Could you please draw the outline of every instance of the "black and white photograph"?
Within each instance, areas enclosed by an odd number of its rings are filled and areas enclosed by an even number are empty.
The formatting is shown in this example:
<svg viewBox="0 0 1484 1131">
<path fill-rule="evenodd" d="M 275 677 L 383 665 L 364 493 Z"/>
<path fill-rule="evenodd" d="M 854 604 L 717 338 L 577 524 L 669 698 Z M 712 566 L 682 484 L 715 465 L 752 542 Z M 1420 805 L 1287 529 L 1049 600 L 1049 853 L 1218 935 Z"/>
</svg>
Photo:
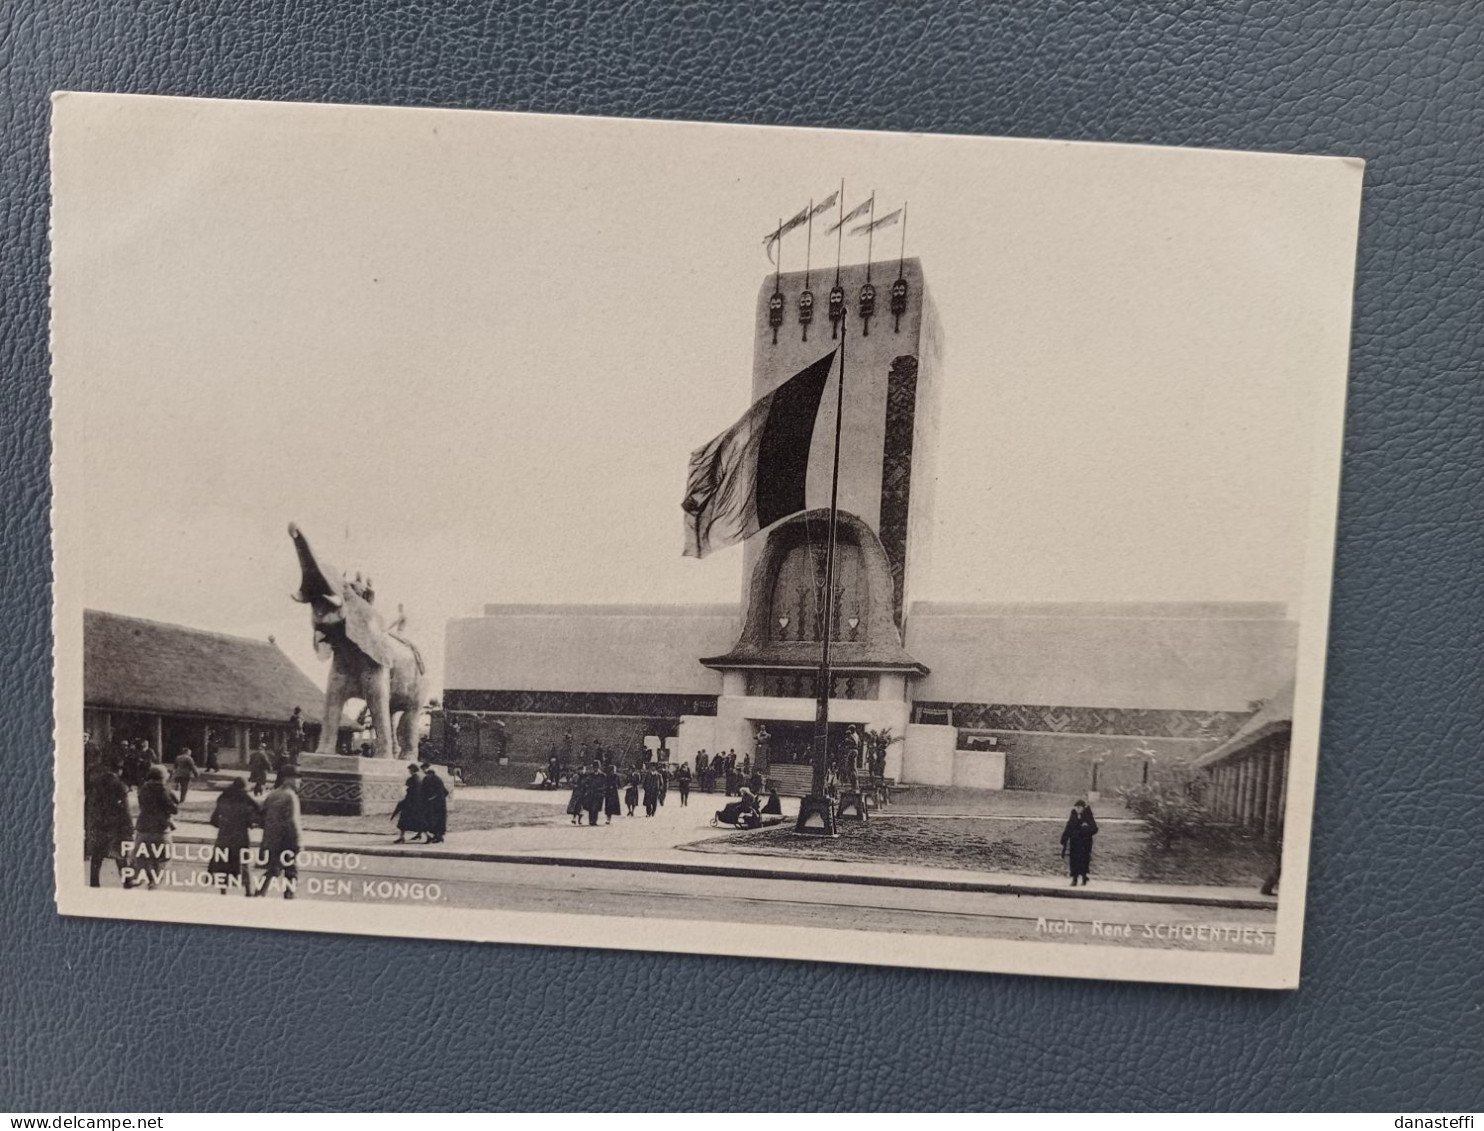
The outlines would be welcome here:
<svg viewBox="0 0 1484 1131">
<path fill-rule="evenodd" d="M 63 915 L 1284 989 L 1299 985 L 1362 173 L 1359 160 L 1179 148 L 479 112 L 60 93 L 51 107 L 56 901 Z"/>
</svg>

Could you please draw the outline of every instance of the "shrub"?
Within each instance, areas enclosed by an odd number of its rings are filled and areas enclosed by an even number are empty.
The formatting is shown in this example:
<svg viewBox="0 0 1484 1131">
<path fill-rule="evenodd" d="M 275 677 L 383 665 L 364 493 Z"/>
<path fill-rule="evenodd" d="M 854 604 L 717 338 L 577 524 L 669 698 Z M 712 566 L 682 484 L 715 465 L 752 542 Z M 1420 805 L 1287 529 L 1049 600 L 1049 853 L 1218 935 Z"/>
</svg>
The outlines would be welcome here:
<svg viewBox="0 0 1484 1131">
<path fill-rule="evenodd" d="M 1204 838 L 1213 831 L 1211 814 L 1204 804 L 1205 777 L 1187 763 L 1175 762 L 1154 780 L 1142 784 L 1121 789 L 1119 794 L 1128 810 L 1144 821 L 1162 848 L 1169 849 L 1178 838 Z"/>
</svg>

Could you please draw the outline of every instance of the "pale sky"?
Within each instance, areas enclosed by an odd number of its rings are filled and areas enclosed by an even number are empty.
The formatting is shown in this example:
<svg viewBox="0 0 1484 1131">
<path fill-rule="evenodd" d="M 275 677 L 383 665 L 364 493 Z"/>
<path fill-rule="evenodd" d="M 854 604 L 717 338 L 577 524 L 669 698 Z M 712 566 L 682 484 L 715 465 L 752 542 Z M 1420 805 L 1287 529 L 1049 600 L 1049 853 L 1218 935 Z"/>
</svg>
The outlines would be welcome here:
<svg viewBox="0 0 1484 1131">
<path fill-rule="evenodd" d="M 1343 161 L 1151 148 L 432 111 L 66 96 L 57 105 L 54 287 L 58 462 L 76 460 L 82 492 L 58 490 L 58 508 L 82 508 L 85 605 L 277 641 L 319 682 L 306 611 L 287 599 L 299 579 L 286 525 L 292 519 L 339 568 L 369 573 L 388 609 L 400 604 L 440 679 L 444 622 L 493 602 L 734 602 L 740 595 L 741 548 L 683 560 L 680 502 L 688 454 L 747 408 L 753 303 L 768 266 L 761 239 L 777 220 L 846 181 L 847 207 L 876 189 L 879 215 L 911 200 L 907 253 L 921 259 L 945 335 L 932 571 L 919 595 L 942 601 L 1297 601 L 1304 569 L 1316 436 L 1340 426 L 1331 408 L 1347 354 L 1356 172 Z M 785 268 L 802 266 L 803 231 L 785 241 Z M 864 241 L 846 242 L 846 261 L 864 259 Z M 895 256 L 895 229 L 877 247 Z"/>
</svg>

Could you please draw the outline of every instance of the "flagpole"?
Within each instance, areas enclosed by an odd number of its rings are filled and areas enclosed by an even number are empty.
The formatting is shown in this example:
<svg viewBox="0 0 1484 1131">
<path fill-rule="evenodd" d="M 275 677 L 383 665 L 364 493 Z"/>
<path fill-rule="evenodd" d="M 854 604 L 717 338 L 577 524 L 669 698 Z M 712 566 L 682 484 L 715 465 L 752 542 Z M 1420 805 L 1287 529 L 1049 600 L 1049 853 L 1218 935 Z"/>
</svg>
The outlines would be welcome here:
<svg viewBox="0 0 1484 1131">
<path fill-rule="evenodd" d="M 775 234 L 776 251 L 775 274 L 775 290 L 770 299 L 769 308 L 769 323 L 772 329 L 772 341 L 776 346 L 778 339 L 778 333 L 783 321 L 783 301 L 781 291 L 781 273 L 783 222 L 780 216 L 778 227 Z"/>
<path fill-rule="evenodd" d="M 908 208 L 908 203 L 904 200 L 902 211 L 902 226 L 901 241 L 899 255 L 899 269 L 898 278 L 903 279 L 905 250 L 905 236 L 907 224 Z"/>
<path fill-rule="evenodd" d="M 806 241 L 806 273 L 804 283 L 804 290 L 808 291 L 810 280 L 810 268 L 812 261 L 812 225 L 814 205 L 812 196 L 809 203 L 808 226 Z"/>
<path fill-rule="evenodd" d="M 842 177 L 839 193 L 839 220 L 836 227 L 837 233 L 837 263 L 834 284 L 839 287 L 843 241 L 844 205 L 845 200 L 844 189 L 844 181 Z"/>
<path fill-rule="evenodd" d="M 840 368 L 838 383 L 832 465 L 831 492 L 826 557 L 821 660 L 816 691 L 816 732 L 810 797 L 802 799 L 796 831 L 836 835 L 837 825 L 833 799 L 826 794 L 827 774 L 829 762 L 829 701 L 832 681 L 831 646 L 833 631 L 840 453 L 843 424 L 843 397 L 845 374 L 847 319 L 841 317 L 839 354 Z M 822 827 L 807 824 L 811 817 L 822 817 Z"/>
<path fill-rule="evenodd" d="M 783 224 L 781 216 L 775 234 L 775 253 L 776 257 L 775 270 L 775 294 L 780 290 L 781 270 L 781 252 L 782 248 Z"/>
</svg>

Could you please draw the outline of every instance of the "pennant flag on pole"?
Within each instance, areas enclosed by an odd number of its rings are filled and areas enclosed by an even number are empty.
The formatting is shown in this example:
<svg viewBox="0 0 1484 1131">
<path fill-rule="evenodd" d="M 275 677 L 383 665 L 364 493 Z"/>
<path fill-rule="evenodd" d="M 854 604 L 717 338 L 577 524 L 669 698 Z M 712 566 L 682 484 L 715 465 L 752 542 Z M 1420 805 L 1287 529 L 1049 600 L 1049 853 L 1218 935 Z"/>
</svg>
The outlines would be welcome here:
<svg viewBox="0 0 1484 1131">
<path fill-rule="evenodd" d="M 686 544 L 683 556 L 701 558 L 715 550 L 739 542 L 790 515 L 805 510 L 805 491 L 811 443 L 820 401 L 836 355 L 832 351 L 756 402 L 736 424 L 690 455 L 684 510 L 686 517 Z"/>
<path fill-rule="evenodd" d="M 874 194 L 859 205 L 849 211 L 827 230 L 827 234 L 832 234 L 845 224 L 866 214 L 872 208 L 874 201 Z"/>
<path fill-rule="evenodd" d="M 816 203 L 809 213 L 811 219 L 820 215 L 827 210 L 834 207 L 838 198 L 839 190 L 835 190 L 826 198 Z"/>
<path fill-rule="evenodd" d="M 899 209 L 872 222 L 858 226 L 850 231 L 851 236 L 860 235 L 894 225 L 900 218 L 903 210 Z"/>
<path fill-rule="evenodd" d="M 773 261 L 773 247 L 779 240 L 783 236 L 808 222 L 810 215 L 810 210 L 807 204 L 803 209 L 777 227 L 765 237 L 764 242 L 770 262 Z"/>
</svg>

